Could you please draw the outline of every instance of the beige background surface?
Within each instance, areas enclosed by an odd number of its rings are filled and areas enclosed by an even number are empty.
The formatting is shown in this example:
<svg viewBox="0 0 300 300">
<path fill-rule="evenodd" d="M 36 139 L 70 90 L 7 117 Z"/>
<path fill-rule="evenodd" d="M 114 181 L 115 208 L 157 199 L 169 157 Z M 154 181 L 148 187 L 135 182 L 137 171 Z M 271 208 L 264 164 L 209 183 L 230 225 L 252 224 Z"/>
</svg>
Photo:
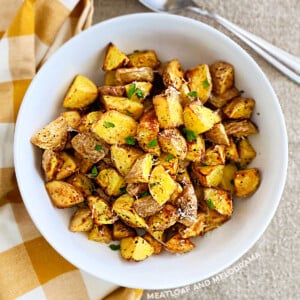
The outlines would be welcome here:
<svg viewBox="0 0 300 300">
<path fill-rule="evenodd" d="M 217 282 L 216 278 L 210 278 L 208 286 L 195 291 L 195 285 L 189 287 L 192 292 L 185 295 L 185 291 L 181 291 L 177 299 L 284 299 L 300 299 L 300 244 L 299 229 L 300 225 L 299 206 L 300 186 L 299 182 L 300 156 L 300 140 L 299 136 L 300 120 L 300 87 L 283 76 L 250 49 L 236 39 L 227 31 L 212 21 L 191 13 L 183 14 L 195 18 L 209 24 L 233 38 L 252 56 L 261 67 L 269 79 L 279 99 L 286 121 L 289 140 L 289 165 L 286 186 L 277 212 L 264 234 L 251 250 L 227 271 L 231 275 Z M 196 1 L 202 8 L 214 11 L 242 27 L 260 36 L 295 55 L 300 56 L 300 0 L 238 0 L 211 0 L 209 1 Z M 120 15 L 132 13 L 150 11 L 134 0 L 95 0 L 95 10 L 94 23 Z M 179 292 L 178 290 L 169 290 L 162 293 L 146 292 L 143 299 L 174 299 Z M 246 262 L 255 255 L 260 256 L 246 266 Z"/>
</svg>

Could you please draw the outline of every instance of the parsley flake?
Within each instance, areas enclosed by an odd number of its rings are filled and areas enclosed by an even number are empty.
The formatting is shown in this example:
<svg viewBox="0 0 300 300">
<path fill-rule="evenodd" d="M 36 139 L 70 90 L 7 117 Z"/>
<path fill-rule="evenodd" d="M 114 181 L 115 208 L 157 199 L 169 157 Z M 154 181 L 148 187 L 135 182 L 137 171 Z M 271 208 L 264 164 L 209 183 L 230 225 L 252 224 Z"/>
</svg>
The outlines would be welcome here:
<svg viewBox="0 0 300 300">
<path fill-rule="evenodd" d="M 126 194 L 127 190 L 126 192 L 126 187 L 122 187 L 121 186 L 120 191 L 122 195 L 125 194 Z"/>
<path fill-rule="evenodd" d="M 98 151 L 102 150 L 102 146 L 99 144 L 98 143 L 95 147 L 95 150 Z"/>
<path fill-rule="evenodd" d="M 111 128 L 115 127 L 115 124 L 114 123 L 105 121 L 104 123 L 104 127 L 107 128 Z"/>
<path fill-rule="evenodd" d="M 174 158 L 175 158 L 177 157 L 171 154 L 167 154 L 167 157 L 165 159 L 166 162 L 168 162 Z"/>
<path fill-rule="evenodd" d="M 120 250 L 120 245 L 118 244 L 111 244 L 110 243 L 109 248 L 114 251 Z"/>
<path fill-rule="evenodd" d="M 215 209 L 215 205 L 213 203 L 211 199 L 208 199 L 206 202 L 209 208 L 211 209 Z"/>
<path fill-rule="evenodd" d="M 197 96 L 197 91 L 192 91 L 188 93 L 188 97 L 189 96 L 193 98 L 196 98 Z"/>
<path fill-rule="evenodd" d="M 94 178 L 95 177 L 98 175 L 98 170 L 96 166 L 94 165 L 91 170 L 91 174 Z"/>
<path fill-rule="evenodd" d="M 135 94 L 138 98 L 140 98 L 144 97 L 144 94 L 141 89 L 137 88 L 135 83 L 131 83 L 133 84 L 130 84 L 127 95 L 128 95 L 128 98 L 132 98 Z"/>
<path fill-rule="evenodd" d="M 203 88 L 207 88 L 211 85 L 210 84 L 207 78 L 202 82 Z"/>
<path fill-rule="evenodd" d="M 150 195 L 151 194 L 147 191 L 143 191 L 140 195 L 140 198 L 142 198 Z"/>
<path fill-rule="evenodd" d="M 197 136 L 198 136 L 196 132 L 188 129 L 186 128 L 184 128 L 183 131 L 188 141 L 193 142 L 191 141 L 195 141 L 197 140 Z"/>
<path fill-rule="evenodd" d="M 125 140 L 126 144 L 131 145 L 135 146 L 133 145 L 135 145 L 135 140 L 133 136 L 129 136 L 125 138 Z"/>
<path fill-rule="evenodd" d="M 148 143 L 147 142 L 147 147 L 150 148 L 154 147 L 158 145 L 158 140 L 157 139 L 153 139 L 153 140 Z"/>
</svg>

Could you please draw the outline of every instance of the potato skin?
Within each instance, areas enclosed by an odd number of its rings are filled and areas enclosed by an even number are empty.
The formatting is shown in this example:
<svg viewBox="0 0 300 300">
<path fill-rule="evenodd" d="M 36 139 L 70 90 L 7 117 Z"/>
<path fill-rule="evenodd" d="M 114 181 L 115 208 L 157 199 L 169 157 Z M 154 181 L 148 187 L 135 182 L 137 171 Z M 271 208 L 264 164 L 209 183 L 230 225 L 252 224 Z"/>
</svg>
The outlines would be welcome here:
<svg viewBox="0 0 300 300">
<path fill-rule="evenodd" d="M 224 93 L 227 90 L 231 88 L 234 84 L 234 69 L 232 65 L 226 62 L 220 61 L 215 63 L 210 66 L 210 71 L 212 79 L 213 85 L 213 91 L 216 95 L 220 95 Z"/>
</svg>

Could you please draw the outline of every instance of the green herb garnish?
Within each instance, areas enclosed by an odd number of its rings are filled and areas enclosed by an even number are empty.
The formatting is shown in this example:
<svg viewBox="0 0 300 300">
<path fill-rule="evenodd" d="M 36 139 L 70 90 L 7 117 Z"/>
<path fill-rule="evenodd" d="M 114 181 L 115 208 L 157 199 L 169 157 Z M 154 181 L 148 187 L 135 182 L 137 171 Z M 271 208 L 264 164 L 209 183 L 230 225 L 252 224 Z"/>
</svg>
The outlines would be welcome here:
<svg viewBox="0 0 300 300">
<path fill-rule="evenodd" d="M 95 150 L 98 151 L 102 150 L 102 146 L 98 144 L 95 146 Z"/>
<path fill-rule="evenodd" d="M 122 195 L 125 194 L 126 194 L 127 190 L 126 192 L 126 187 L 122 187 L 121 186 L 120 191 Z"/>
<path fill-rule="evenodd" d="M 98 170 L 96 166 L 94 165 L 91 170 L 91 174 L 94 178 L 95 177 L 98 175 Z"/>
<path fill-rule="evenodd" d="M 211 209 L 215 209 L 215 205 L 213 203 L 211 199 L 208 199 L 206 202 L 209 208 Z"/>
<path fill-rule="evenodd" d="M 147 144 L 148 149 L 149 148 L 154 147 L 158 145 L 158 140 L 157 139 L 153 139 L 153 140 L 148 143 Z"/>
<path fill-rule="evenodd" d="M 130 84 L 127 95 L 128 95 L 128 98 L 132 98 L 133 95 L 135 95 L 139 98 L 145 97 L 144 96 L 144 94 L 141 89 L 137 88 L 135 83 L 131 83 L 133 84 Z"/>
<path fill-rule="evenodd" d="M 211 85 L 210 84 L 207 78 L 202 82 L 203 88 L 207 88 Z"/>
<path fill-rule="evenodd" d="M 183 131 L 188 141 L 196 141 L 197 139 L 198 134 L 194 131 L 190 130 L 186 128 L 184 128 Z"/>
<path fill-rule="evenodd" d="M 159 185 L 159 182 L 155 182 L 153 183 L 152 183 L 149 185 L 151 188 L 157 185 Z"/>
<path fill-rule="evenodd" d="M 192 91 L 188 93 L 188 97 L 189 96 L 193 98 L 196 98 L 197 96 L 197 91 Z"/>
<path fill-rule="evenodd" d="M 109 248 L 114 251 L 120 250 L 120 245 L 118 244 L 112 244 L 108 246 L 110 247 Z"/>
<path fill-rule="evenodd" d="M 127 109 L 126 108 L 125 112 L 127 115 L 132 116 L 134 114 L 132 112 Z"/>
<path fill-rule="evenodd" d="M 174 158 L 175 158 L 177 157 L 171 154 L 167 154 L 167 157 L 165 159 L 166 162 L 168 162 Z"/>
<path fill-rule="evenodd" d="M 104 127 L 107 128 L 111 128 L 115 127 L 115 124 L 114 123 L 105 121 L 104 123 Z"/>
<path fill-rule="evenodd" d="M 143 191 L 140 195 L 140 198 L 142 198 L 150 195 L 151 194 L 147 191 Z"/>
<path fill-rule="evenodd" d="M 126 144 L 131 145 L 135 145 L 135 140 L 133 136 L 129 136 L 125 138 L 125 140 Z"/>
</svg>

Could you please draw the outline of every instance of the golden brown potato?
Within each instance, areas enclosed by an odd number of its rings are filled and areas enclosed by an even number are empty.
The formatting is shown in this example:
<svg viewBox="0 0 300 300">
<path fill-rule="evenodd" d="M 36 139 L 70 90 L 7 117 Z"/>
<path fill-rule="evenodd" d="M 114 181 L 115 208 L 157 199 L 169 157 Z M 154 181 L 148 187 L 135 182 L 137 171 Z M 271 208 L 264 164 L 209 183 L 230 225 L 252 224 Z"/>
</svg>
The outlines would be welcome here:
<svg viewBox="0 0 300 300">
<path fill-rule="evenodd" d="M 90 209 L 86 207 L 81 207 L 83 208 L 78 208 L 72 216 L 70 222 L 69 226 L 69 230 L 73 232 L 83 232 L 91 230 L 93 226 L 93 220 L 92 218 Z"/>
<path fill-rule="evenodd" d="M 125 224 L 134 228 L 145 228 L 148 226 L 147 225 L 144 219 L 138 215 L 133 206 L 135 201 L 133 197 L 127 194 L 125 194 L 116 199 L 113 204 L 112 209 Z"/>
<path fill-rule="evenodd" d="M 64 151 L 59 153 L 60 160 L 62 161 L 62 164 L 56 174 L 55 179 L 60 180 L 61 180 L 71 175 L 77 171 L 78 170 L 78 166 L 74 157 L 67 153 L 67 152 Z"/>
<path fill-rule="evenodd" d="M 152 88 L 152 83 L 148 82 L 136 82 L 138 81 L 125 85 L 126 96 L 130 99 L 137 102 L 142 103 L 148 95 L 149 95 Z"/>
<path fill-rule="evenodd" d="M 80 124 L 81 120 L 81 116 L 79 112 L 75 110 L 71 110 L 63 112 L 62 111 L 61 115 L 66 121 L 67 122 L 68 130 L 77 130 Z"/>
<path fill-rule="evenodd" d="M 107 95 L 118 97 L 122 97 L 124 95 L 125 91 L 125 87 L 123 86 L 116 86 L 108 85 L 104 85 L 99 87 L 98 86 L 98 91 L 100 96 Z"/>
<path fill-rule="evenodd" d="M 180 228 L 178 231 L 182 238 L 188 238 L 200 236 L 204 234 L 204 230 L 206 226 L 206 214 L 202 212 L 201 212 L 197 214 L 196 219 L 190 226 L 185 227 L 185 226 Z"/>
<path fill-rule="evenodd" d="M 177 182 L 174 180 L 172 178 L 161 165 L 155 166 L 151 173 L 149 183 L 149 189 L 150 193 L 155 200 L 156 200 L 159 205 L 162 205 L 166 203 L 170 198 L 173 193 L 178 189 Z"/>
<path fill-rule="evenodd" d="M 126 192 L 133 197 L 137 198 L 140 197 L 145 197 L 143 196 L 149 195 L 148 188 L 148 184 L 146 183 L 128 183 L 126 186 Z"/>
<path fill-rule="evenodd" d="M 253 134 L 257 134 L 258 132 L 257 126 L 250 120 L 246 119 L 247 120 L 241 120 L 235 121 L 237 120 L 232 120 L 224 122 L 225 130 L 227 134 L 227 135 L 231 135 L 235 137 L 239 137 L 246 136 Z"/>
<path fill-rule="evenodd" d="M 122 84 L 117 80 L 116 75 L 116 71 L 114 70 L 110 71 L 106 71 L 104 75 L 104 78 L 103 85 L 110 86 L 119 86 Z"/>
<path fill-rule="evenodd" d="M 175 176 L 177 174 L 179 165 L 179 159 L 175 156 L 172 154 L 167 153 L 163 153 L 157 158 L 158 160 L 158 164 L 164 167 L 164 168 L 171 176 Z"/>
<path fill-rule="evenodd" d="M 79 133 L 72 138 L 71 143 L 76 152 L 78 152 L 82 158 L 86 159 L 93 163 L 96 163 L 102 159 L 106 156 L 109 150 L 108 146 L 102 141 L 98 139 L 96 139 L 94 135 L 92 133 L 86 132 L 82 132 L 84 133 Z"/>
<path fill-rule="evenodd" d="M 140 120 L 140 121 L 137 127 L 137 140 L 139 144 L 139 145 L 144 151 L 149 153 L 153 155 L 159 156 L 160 154 L 160 148 L 159 144 L 154 141 L 157 141 L 157 135 L 159 131 L 159 123 L 158 121 L 154 110 L 151 110 L 144 114 L 144 115 Z"/>
<path fill-rule="evenodd" d="M 251 144 L 248 138 L 245 137 L 245 138 L 239 140 L 237 145 L 239 156 L 239 163 L 240 167 L 245 168 L 256 156 L 256 152 L 254 148 Z"/>
<path fill-rule="evenodd" d="M 224 190 L 215 188 L 204 188 L 204 200 L 207 204 L 210 209 L 212 209 L 216 210 L 220 214 L 229 216 L 233 213 L 233 208 L 232 197 L 230 193 Z"/>
<path fill-rule="evenodd" d="M 134 237 L 136 234 L 135 230 L 123 223 L 122 221 L 118 220 L 113 225 L 112 235 L 114 240 L 120 240 L 127 237 Z"/>
<path fill-rule="evenodd" d="M 224 93 L 227 90 L 233 87 L 234 83 L 234 69 L 232 65 L 226 62 L 225 62 L 220 61 L 215 63 L 210 66 L 210 71 L 212 79 L 213 85 L 213 91 L 216 95 L 220 95 Z"/>
<path fill-rule="evenodd" d="M 211 93 L 212 89 L 212 81 L 210 73 L 209 66 L 206 64 L 201 64 L 199 65 L 186 71 L 185 75 L 187 79 L 189 88 L 191 92 L 195 92 L 196 97 L 204 104 L 208 99 Z"/>
<path fill-rule="evenodd" d="M 149 182 L 149 178 L 152 167 L 153 162 L 152 159 L 153 158 L 151 154 L 147 153 L 137 158 L 131 169 L 125 177 L 126 184 L 127 183 L 145 183 Z"/>
<path fill-rule="evenodd" d="M 205 155 L 205 142 L 202 136 L 201 135 L 197 135 L 197 137 L 195 141 L 194 140 L 192 141 L 187 140 L 186 142 L 187 144 L 187 153 L 185 159 L 188 160 L 192 161 L 197 162 L 201 161 L 204 157 Z"/>
<path fill-rule="evenodd" d="M 228 118 L 235 119 L 247 119 L 251 118 L 255 104 L 255 102 L 252 98 L 236 97 L 226 105 L 223 109 L 223 111 Z"/>
<path fill-rule="evenodd" d="M 235 172 L 234 179 L 235 193 L 236 197 L 247 197 L 254 193 L 257 189 L 260 183 L 260 175 L 259 170 L 255 168 L 253 168 L 249 169 L 239 170 Z"/>
<path fill-rule="evenodd" d="M 225 150 L 226 160 L 238 163 L 239 161 L 239 156 L 238 152 L 237 147 L 233 139 L 233 138 L 230 137 L 229 140 L 229 145 L 225 147 L 227 148 Z"/>
<path fill-rule="evenodd" d="M 78 190 L 72 185 L 66 182 L 58 180 L 52 180 L 54 181 L 47 182 L 45 185 L 47 191 L 51 200 L 54 205 L 55 206 L 59 208 L 65 208 L 74 206 L 80 203 L 84 202 L 84 197 L 80 191 Z"/>
<path fill-rule="evenodd" d="M 101 225 L 94 224 L 94 225 L 90 232 L 89 231 L 88 239 L 91 240 L 98 242 L 109 243 L 112 241 L 112 233 L 110 228 L 106 225 L 105 224 Z"/>
<path fill-rule="evenodd" d="M 86 107 L 94 102 L 98 96 L 98 90 L 96 85 L 88 78 L 82 75 L 76 75 L 76 76 L 70 86 L 64 98 L 63 103 L 63 107 L 69 109 L 82 109 Z"/>
<path fill-rule="evenodd" d="M 153 69 L 149 67 L 143 67 L 139 68 L 134 67 L 130 68 L 118 68 L 116 71 L 115 75 L 117 82 L 118 82 L 123 85 L 123 84 L 127 84 L 136 81 L 140 81 L 153 82 L 154 80 L 154 76 Z"/>
<path fill-rule="evenodd" d="M 110 71 L 116 69 L 125 65 L 129 62 L 129 58 L 112 43 L 109 43 L 107 47 L 105 56 L 102 68 L 105 71 Z"/>
<path fill-rule="evenodd" d="M 174 128 L 179 126 L 183 124 L 183 112 L 182 107 L 179 100 L 179 95 L 175 90 L 170 88 L 171 89 L 166 90 L 164 94 L 156 95 L 153 99 L 153 103 L 155 111 L 160 127 L 165 129 L 168 128 Z"/>
<path fill-rule="evenodd" d="M 149 67 L 153 69 L 159 68 L 160 62 L 157 57 L 156 52 L 153 50 L 149 50 L 139 51 L 137 50 L 130 54 L 128 54 L 129 62 L 129 66 L 134 67 L 139 67 L 137 68 L 144 67 Z"/>
<path fill-rule="evenodd" d="M 96 178 L 97 183 L 102 187 L 107 195 L 113 196 L 117 196 L 121 195 L 122 191 L 121 189 L 125 187 L 125 182 L 124 177 L 123 177 L 113 168 L 106 168 L 108 169 L 103 169 L 101 170 Z"/>
<path fill-rule="evenodd" d="M 170 61 L 163 64 L 161 68 L 162 79 L 164 84 L 167 88 L 171 86 L 178 90 L 179 90 L 183 82 L 184 76 L 184 72 L 180 63 L 177 59 L 174 59 Z"/>
<path fill-rule="evenodd" d="M 80 123 L 78 127 L 78 131 L 81 132 L 85 132 L 90 131 L 91 127 L 92 129 L 93 124 L 97 122 L 100 118 L 102 114 L 102 112 L 100 111 L 92 111 L 82 116 L 81 119 Z"/>
<path fill-rule="evenodd" d="M 163 231 L 158 231 L 150 233 L 146 233 L 143 237 L 153 248 L 153 254 L 157 254 L 161 253 L 162 249 L 163 249 L 162 244 L 162 239 Z"/>
<path fill-rule="evenodd" d="M 136 148 L 130 146 L 124 145 L 112 145 L 110 149 L 111 159 L 113 164 L 122 176 L 126 176 L 129 172 L 131 169 L 137 158 L 141 156 L 143 153 L 142 151 Z"/>
<path fill-rule="evenodd" d="M 152 246 L 142 237 L 141 236 L 138 236 L 134 237 L 128 237 L 121 240 L 120 245 L 121 256 L 125 259 L 127 260 L 140 261 L 144 260 L 153 254 L 154 250 Z"/>
<path fill-rule="evenodd" d="M 232 99 L 236 97 L 240 96 L 241 92 L 235 87 L 233 87 L 227 90 L 223 93 L 219 95 L 216 95 L 212 93 L 207 101 L 215 107 L 217 108 L 221 108 L 225 105 Z"/>
<path fill-rule="evenodd" d="M 185 253 L 190 251 L 194 249 L 195 248 L 195 244 L 189 239 L 182 238 L 180 234 L 178 233 L 173 236 L 164 244 L 164 248 L 169 252 L 174 253 Z"/>
<path fill-rule="evenodd" d="M 200 183 L 205 187 L 217 187 L 221 182 L 223 175 L 223 173 L 224 165 L 206 166 L 197 163 L 193 163 L 192 165 L 192 169 Z"/>
<path fill-rule="evenodd" d="M 193 131 L 197 134 L 199 134 L 207 131 L 212 128 L 215 124 L 220 122 L 221 120 L 220 116 L 215 112 L 208 108 L 202 105 L 199 105 L 195 103 L 191 103 L 191 104 L 186 105 L 183 112 L 184 124 L 187 129 Z"/>
<path fill-rule="evenodd" d="M 59 154 L 61 153 L 51 150 L 45 150 L 42 155 L 42 168 L 44 172 L 45 180 L 47 181 L 51 181 L 51 180 L 56 178 L 56 175 L 60 169 L 63 163 L 63 162 Z"/>
<path fill-rule="evenodd" d="M 113 212 L 108 202 L 99 196 L 88 196 L 87 199 L 88 205 L 92 214 L 92 217 L 94 221 L 94 223 L 99 225 L 106 224 L 113 224 L 117 219 L 117 217 Z"/>
<path fill-rule="evenodd" d="M 206 149 L 205 154 L 205 155 L 202 161 L 201 161 L 203 165 L 210 165 L 208 166 L 216 165 L 220 165 L 225 164 L 226 157 L 225 146 L 223 145 L 213 145 Z"/>
<path fill-rule="evenodd" d="M 237 169 L 236 165 L 233 163 L 229 163 L 224 166 L 223 173 L 222 181 L 221 182 L 220 187 L 228 191 L 233 195 L 235 190 L 234 187 L 234 176 Z"/>
<path fill-rule="evenodd" d="M 133 206 L 136 211 L 138 214 L 140 216 L 144 218 L 153 215 L 158 212 L 161 208 L 161 206 L 151 197 L 153 196 L 145 196 L 135 200 Z"/>
<path fill-rule="evenodd" d="M 217 228 L 226 222 L 226 221 L 230 220 L 230 216 L 223 214 L 223 215 L 217 212 L 216 210 L 208 209 L 207 212 L 204 230 L 204 234 L 205 233 L 212 230 Z"/>
<path fill-rule="evenodd" d="M 110 110 L 102 114 L 100 118 L 92 127 L 92 132 L 96 134 L 100 139 L 102 139 L 109 144 L 126 144 L 126 138 L 130 137 L 134 137 L 136 135 L 137 125 L 136 121 L 131 117 L 127 115 L 114 110 Z"/>
<path fill-rule="evenodd" d="M 76 173 L 67 179 L 67 182 L 71 184 L 77 188 L 85 197 L 92 195 L 93 189 L 94 191 L 94 186 L 92 181 L 89 177 L 84 174 L 78 172 Z"/>
<path fill-rule="evenodd" d="M 178 129 L 174 128 L 175 129 L 166 129 L 162 131 L 158 134 L 158 140 L 162 150 L 163 151 L 172 155 L 182 160 L 184 160 L 186 156 L 187 152 L 187 144 L 185 138 L 183 137 Z"/>
<path fill-rule="evenodd" d="M 102 95 L 101 100 L 104 105 L 106 110 L 115 110 L 127 115 L 130 116 L 136 120 L 139 119 L 143 112 L 143 105 L 140 103 L 129 99 L 125 97 L 119 97 L 108 95 Z"/>
<path fill-rule="evenodd" d="M 31 137 L 30 142 L 42 149 L 46 149 L 56 151 L 63 150 L 67 141 L 68 133 L 68 124 L 65 118 L 61 116 L 58 117 L 58 118 L 53 121 L 49 123 L 35 134 Z"/>
<path fill-rule="evenodd" d="M 220 122 L 220 123 L 215 124 L 211 129 L 205 132 L 205 135 L 206 139 L 207 139 L 215 144 L 227 145 L 228 146 L 230 142 L 225 129 L 224 125 Z"/>
</svg>

